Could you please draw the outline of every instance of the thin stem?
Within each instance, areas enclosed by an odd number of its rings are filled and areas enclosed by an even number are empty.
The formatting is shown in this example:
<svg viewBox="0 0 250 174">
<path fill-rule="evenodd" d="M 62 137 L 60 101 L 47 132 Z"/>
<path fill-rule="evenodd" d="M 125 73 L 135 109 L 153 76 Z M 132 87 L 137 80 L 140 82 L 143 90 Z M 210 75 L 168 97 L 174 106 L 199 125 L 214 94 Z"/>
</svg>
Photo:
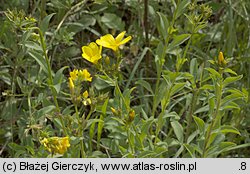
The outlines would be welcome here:
<svg viewBox="0 0 250 174">
<path fill-rule="evenodd" d="M 60 110 L 59 105 L 57 99 L 57 95 L 55 89 L 53 87 L 53 79 L 51 67 L 48 55 L 47 56 L 46 44 L 44 40 L 43 34 L 41 30 L 39 30 L 41 29 L 37 27 L 33 27 L 29 29 L 36 29 L 38 31 L 40 39 L 41 46 L 43 51 L 43 53 L 45 57 L 46 62 L 48 71 L 48 84 L 51 90 L 53 97 L 54 102 L 56 106 L 56 110 L 57 110 L 60 121 L 62 125 L 63 131 L 65 135 L 68 135 L 67 132 L 62 116 L 60 113 Z"/>
<path fill-rule="evenodd" d="M 82 132 L 83 132 L 82 125 L 80 120 L 78 108 L 76 104 L 74 104 L 76 116 L 78 123 L 80 126 L 78 136 L 80 135 L 80 139 L 81 137 L 80 142 L 81 156 L 81 157 L 85 157 L 84 145 L 83 141 L 83 137 Z"/>
<path fill-rule="evenodd" d="M 215 112 L 214 112 L 210 126 L 208 127 L 208 131 L 207 135 L 205 139 L 203 150 L 202 157 L 206 157 L 206 153 L 207 147 L 211 137 L 212 131 L 216 125 L 218 121 L 219 117 L 219 111 L 221 103 L 222 91 L 222 82 L 223 80 L 221 76 L 219 83 L 218 85 L 217 83 L 217 88 L 219 88 L 217 96 L 217 100 Z M 221 74 L 222 76 L 222 73 Z"/>
<path fill-rule="evenodd" d="M 135 152 L 134 147 L 132 144 L 130 137 L 130 132 L 129 127 L 125 128 L 127 129 L 127 136 L 129 144 L 131 150 L 133 155 L 134 155 Z"/>
<path fill-rule="evenodd" d="M 125 103 L 126 110 L 128 113 L 130 108 L 125 101 L 125 99 L 122 93 L 118 84 L 116 80 L 115 81 L 111 78 L 109 76 L 105 71 L 101 70 L 102 73 L 111 81 L 112 81 L 112 82 L 117 90 L 118 90 L 118 92 L 123 101 L 124 105 Z"/>
<path fill-rule="evenodd" d="M 191 129 L 192 119 L 195 108 L 197 102 L 198 92 L 199 94 L 199 89 L 194 89 L 193 95 L 192 97 L 191 104 L 187 118 L 187 123 L 186 134 L 185 138 L 186 136 L 186 142 L 190 134 Z"/>
<path fill-rule="evenodd" d="M 157 71 L 157 78 L 155 90 L 155 94 L 153 98 L 153 102 L 152 117 L 155 117 L 155 114 L 157 106 L 156 100 L 157 100 L 159 89 L 159 85 L 163 68 L 163 65 L 162 60 L 165 60 L 166 53 L 167 49 L 170 39 L 171 33 L 168 33 L 167 37 L 164 43 L 163 54 L 161 58 L 160 59 L 159 67 L 159 71 Z M 175 22 L 176 16 L 176 11 L 175 9 L 174 15 L 170 24 L 170 29 L 171 31 L 173 27 Z M 167 30 L 166 32 L 168 32 Z"/>
</svg>

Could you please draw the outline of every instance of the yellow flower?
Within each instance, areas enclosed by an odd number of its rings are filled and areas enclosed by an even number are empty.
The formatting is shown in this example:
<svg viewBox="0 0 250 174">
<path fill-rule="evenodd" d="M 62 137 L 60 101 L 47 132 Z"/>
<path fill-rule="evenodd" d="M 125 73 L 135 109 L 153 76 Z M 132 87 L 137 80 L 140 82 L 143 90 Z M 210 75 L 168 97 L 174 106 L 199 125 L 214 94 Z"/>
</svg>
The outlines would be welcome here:
<svg viewBox="0 0 250 174">
<path fill-rule="evenodd" d="M 89 73 L 87 69 L 83 69 L 85 70 L 79 70 L 78 77 L 81 81 L 87 81 L 91 82 L 92 80 L 91 74 Z"/>
<path fill-rule="evenodd" d="M 68 147 L 70 147 L 69 138 L 70 137 L 52 137 L 48 138 L 44 138 L 41 142 L 46 149 L 51 153 L 56 154 L 56 153 L 60 154 L 64 154 L 67 150 Z"/>
<path fill-rule="evenodd" d="M 95 42 L 91 42 L 88 46 L 83 46 L 82 49 L 82 57 L 89 61 L 90 62 L 95 64 L 99 61 L 98 60 L 102 58 L 101 53 L 102 49 L 101 45 L 99 48 L 98 46 Z"/>
<path fill-rule="evenodd" d="M 121 32 L 115 39 L 111 34 L 108 34 L 104 36 L 103 35 L 100 39 L 96 40 L 96 43 L 101 46 L 112 49 L 113 51 L 117 51 L 120 45 L 122 45 L 126 43 L 132 39 L 132 38 L 133 37 L 129 36 L 124 39 L 123 39 L 126 32 L 127 31 L 125 31 Z"/>
<path fill-rule="evenodd" d="M 71 73 L 70 71 L 70 75 L 71 79 L 75 81 L 77 79 L 78 75 L 78 70 L 74 69 Z"/>
<path fill-rule="evenodd" d="M 69 87 L 71 92 L 75 91 L 74 90 L 74 84 L 72 78 L 73 77 L 69 77 Z"/>
<path fill-rule="evenodd" d="M 226 65 L 227 62 L 225 60 L 223 54 L 223 52 L 220 52 L 218 58 L 218 64 L 221 65 Z"/>
</svg>

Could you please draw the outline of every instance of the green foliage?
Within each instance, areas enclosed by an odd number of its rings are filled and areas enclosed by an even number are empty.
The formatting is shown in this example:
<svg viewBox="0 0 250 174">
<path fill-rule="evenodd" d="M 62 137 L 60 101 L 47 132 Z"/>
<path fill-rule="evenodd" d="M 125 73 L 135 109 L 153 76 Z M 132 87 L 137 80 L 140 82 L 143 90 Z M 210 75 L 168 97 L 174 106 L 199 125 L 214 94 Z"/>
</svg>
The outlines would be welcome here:
<svg viewBox="0 0 250 174">
<path fill-rule="evenodd" d="M 181 0 L 150 1 L 146 9 L 143 1 L 100 0 L 92 1 L 69 0 L 43 1 L 23 1 L 9 0 L 0 5 L 0 83 L 1 94 L 0 101 L 0 157 L 141 157 L 250 157 L 250 106 L 249 102 L 250 84 L 249 19 L 250 1 L 207 1 L 203 4 L 197 1 Z M 123 31 L 133 39 L 122 45 L 115 51 L 102 47 L 102 58 L 95 64 L 83 59 L 81 48 L 107 34 L 116 36 Z M 41 141 L 54 136 L 61 137 L 69 137 L 70 146 L 64 154 L 51 154 Z M 73 69 L 88 70 L 93 80 L 76 84 L 73 90 L 69 83 Z M 220 52 L 224 53 L 223 57 L 218 56 Z M 145 17 L 145 9 L 148 10 Z"/>
</svg>

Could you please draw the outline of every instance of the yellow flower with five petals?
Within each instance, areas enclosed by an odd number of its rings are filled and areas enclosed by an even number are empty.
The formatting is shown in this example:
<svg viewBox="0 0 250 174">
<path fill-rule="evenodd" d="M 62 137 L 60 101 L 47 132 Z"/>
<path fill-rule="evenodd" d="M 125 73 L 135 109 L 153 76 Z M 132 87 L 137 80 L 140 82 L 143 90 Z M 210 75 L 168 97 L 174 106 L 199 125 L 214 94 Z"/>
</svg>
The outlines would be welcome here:
<svg viewBox="0 0 250 174">
<path fill-rule="evenodd" d="M 82 49 L 82 53 L 83 51 L 82 56 L 83 58 L 94 64 L 97 64 L 98 60 L 102 58 L 101 53 L 102 49 L 101 45 L 100 48 L 95 42 L 91 42 L 88 46 L 83 46 Z"/>
<path fill-rule="evenodd" d="M 115 38 L 110 34 L 105 35 L 101 37 L 102 38 L 96 40 L 96 43 L 101 46 L 112 49 L 113 51 L 117 51 L 120 45 L 123 45 L 132 39 L 132 36 L 129 36 L 124 39 L 123 39 L 126 32 L 127 31 L 124 31 L 122 32 Z"/>
</svg>

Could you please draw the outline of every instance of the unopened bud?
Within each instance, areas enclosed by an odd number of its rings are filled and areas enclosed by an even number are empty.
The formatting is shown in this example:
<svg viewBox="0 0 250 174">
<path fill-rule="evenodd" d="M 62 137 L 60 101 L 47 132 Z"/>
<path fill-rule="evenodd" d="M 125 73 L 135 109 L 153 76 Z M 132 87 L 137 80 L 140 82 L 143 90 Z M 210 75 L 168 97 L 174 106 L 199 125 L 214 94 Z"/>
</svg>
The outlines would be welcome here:
<svg viewBox="0 0 250 174">
<path fill-rule="evenodd" d="M 227 62 L 225 60 L 223 54 L 223 52 L 220 52 L 218 58 L 218 64 L 221 65 L 226 65 Z"/>
<path fill-rule="evenodd" d="M 117 110 L 115 108 L 111 107 L 111 109 L 112 113 L 116 116 L 120 115 L 119 114 Z"/>
<path fill-rule="evenodd" d="M 72 94 L 74 90 L 74 84 L 72 78 L 70 76 L 69 81 L 69 87 Z"/>
<path fill-rule="evenodd" d="M 87 99 L 89 95 L 87 89 L 83 94 L 83 98 L 86 99 Z"/>
<path fill-rule="evenodd" d="M 105 59 L 105 64 L 108 65 L 110 64 L 110 59 L 107 55 Z"/>
<path fill-rule="evenodd" d="M 131 123 L 134 119 L 135 115 L 135 111 L 133 109 L 129 111 L 129 120 Z"/>
</svg>

